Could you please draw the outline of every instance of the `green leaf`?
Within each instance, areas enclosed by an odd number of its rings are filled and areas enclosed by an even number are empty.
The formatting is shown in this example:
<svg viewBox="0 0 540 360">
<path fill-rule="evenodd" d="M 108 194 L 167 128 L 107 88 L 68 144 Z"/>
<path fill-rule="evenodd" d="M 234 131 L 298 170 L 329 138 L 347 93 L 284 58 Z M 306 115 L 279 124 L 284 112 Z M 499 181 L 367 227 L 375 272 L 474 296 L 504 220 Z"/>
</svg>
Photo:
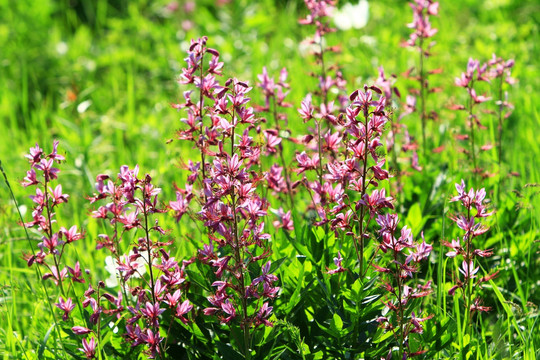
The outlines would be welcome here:
<svg viewBox="0 0 540 360">
<path fill-rule="evenodd" d="M 217 341 L 216 343 L 218 350 L 219 354 L 223 356 L 221 357 L 225 359 L 236 360 L 242 360 L 246 358 L 241 354 L 235 350 L 234 350 L 230 344 L 226 344 L 220 341 Z"/>
<path fill-rule="evenodd" d="M 405 220 L 405 224 L 408 224 L 410 227 L 414 237 L 417 237 L 420 233 L 421 230 L 427 219 L 423 217 L 421 209 L 419 203 L 414 203 L 409 209 L 408 215 Z"/>
<path fill-rule="evenodd" d="M 46 344 L 50 336 L 52 331 L 55 326 L 55 323 L 53 323 L 49 328 L 44 337 L 43 340 L 40 345 L 38 352 L 38 359 L 40 359 L 43 357 L 44 351 L 46 347 Z"/>
<path fill-rule="evenodd" d="M 336 313 L 334 313 L 333 318 L 330 324 L 331 328 L 339 333 L 341 333 L 341 331 L 343 328 L 343 322 L 340 316 Z"/>
</svg>

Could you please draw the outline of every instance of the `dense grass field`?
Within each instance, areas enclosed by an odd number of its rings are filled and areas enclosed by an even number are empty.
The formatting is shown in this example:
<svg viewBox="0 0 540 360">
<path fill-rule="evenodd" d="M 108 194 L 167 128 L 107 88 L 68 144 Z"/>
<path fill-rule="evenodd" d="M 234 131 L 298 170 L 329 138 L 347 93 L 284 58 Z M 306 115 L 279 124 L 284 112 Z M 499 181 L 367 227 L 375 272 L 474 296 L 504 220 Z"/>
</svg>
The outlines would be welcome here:
<svg viewBox="0 0 540 360">
<path fill-rule="evenodd" d="M 427 318 L 422 334 L 410 333 L 405 345 L 397 330 L 385 331 L 375 319 L 388 314 L 387 273 L 376 270 L 390 259 L 380 249 L 381 237 L 374 219 L 368 229 L 362 263 L 356 259 L 353 235 L 330 229 L 330 224 L 315 226 L 319 215 L 311 206 L 310 192 L 299 185 L 293 203 L 271 192 L 264 181 L 257 182 L 257 194 L 268 199 L 270 208 L 261 220 L 271 238 L 265 245 L 271 250 L 264 262 L 246 265 L 247 278 L 260 277 L 261 266 L 271 259 L 271 272 L 278 276 L 279 295 L 271 301 L 273 326 L 253 329 L 247 346 L 240 323 L 221 324 L 215 317 L 204 315 L 216 270 L 198 260 L 187 267 L 182 299 L 194 305 L 186 324 L 178 320 L 157 327 L 167 344 L 156 357 L 175 359 L 399 359 L 405 346 L 425 359 L 540 359 L 540 231 L 540 165 L 539 38 L 540 4 L 534 1 L 506 0 L 463 0 L 441 2 L 430 24 L 439 31 L 430 40 L 436 42 L 424 64 L 428 70 L 441 69 L 429 77 L 430 87 L 442 89 L 427 95 L 426 110 L 438 113 L 426 123 L 426 141 L 422 141 L 422 124 L 417 111 L 400 119 L 418 145 L 420 171 L 411 168 L 406 151 L 398 151 L 404 141 L 403 133 L 396 135 L 397 153 L 382 145 L 378 154 L 393 177 L 378 184 L 392 197 L 395 210 L 381 210 L 398 214 L 401 226 L 408 225 L 416 242 L 423 238 L 434 248 L 410 281 L 416 283 L 432 282 L 429 296 L 411 299 L 410 308 Z M 255 86 L 264 66 L 275 78 L 285 66 L 291 90 L 285 100 L 293 105 L 284 109 L 289 125 L 282 125 L 283 155 L 293 181 L 302 179 L 295 156 L 305 150 L 305 146 L 286 139 L 317 133 L 313 122 L 304 122 L 298 110 L 307 93 L 315 93 L 320 85 L 311 75 L 320 69 L 304 40 L 314 32 L 313 27 L 298 24 L 309 13 L 303 2 L 282 0 L 173 2 L 136 0 L 54 1 L 0 0 L 0 159 L 3 174 L 0 183 L 0 354 L 3 359 L 82 359 L 81 336 L 73 335 L 72 326 L 88 326 L 91 312 L 81 307 L 84 290 L 112 277 L 106 267 L 107 249 L 96 250 L 98 235 L 108 230 L 105 224 L 89 215 L 98 207 L 87 200 L 95 191 L 96 175 L 105 173 L 114 178 L 122 165 L 139 166 L 141 179 L 148 172 L 164 206 L 177 199 L 175 186 L 185 187 L 189 172 L 182 165 L 202 158 L 191 142 L 176 139 L 186 113 L 170 106 L 184 101 L 183 90 L 194 90 L 193 99 L 200 98 L 197 87 L 178 83 L 192 39 L 208 36 L 207 46 L 217 50 L 224 65 L 221 83 L 234 76 L 254 87 L 249 94 L 251 105 L 265 103 L 262 91 Z M 338 64 L 346 81 L 346 95 L 376 82 L 379 67 L 396 76 L 395 85 L 401 94 L 386 111 L 396 120 L 403 111 L 406 96 L 418 89 L 418 81 L 403 75 L 418 64 L 419 53 L 401 45 L 411 34 L 412 11 L 405 0 L 370 1 L 367 23 L 359 29 L 339 30 L 324 36 L 326 46 L 339 46 L 340 52 L 325 54 L 327 65 Z M 70 283 L 68 292 L 77 304 L 68 321 L 62 321 L 62 312 L 55 306 L 61 293 L 52 280 L 40 281 L 36 263 L 29 268 L 24 257 L 42 241 L 43 234 L 35 228 L 24 231 L 18 210 L 26 223 L 32 219 L 32 189 L 20 185 L 30 168 L 25 155 L 37 143 L 48 153 L 53 150 L 53 140 L 59 140 L 58 153 L 64 156 L 58 179 L 70 200 L 56 209 L 57 227 L 77 225 L 86 235 L 64 249 L 63 264 L 89 269 L 85 285 Z M 451 200 L 462 178 L 469 188 L 486 188 L 487 208 L 495 214 L 482 220 L 490 229 L 474 240 L 476 249 L 492 249 L 494 255 L 477 260 L 478 278 L 498 271 L 498 276 L 484 283 L 479 291 L 483 305 L 493 309 L 470 315 L 459 295 L 449 295 L 462 260 L 445 256 L 450 249 L 443 244 L 464 235 L 451 217 L 464 209 Z M 477 92 L 492 98 L 474 107 L 484 129 L 475 131 L 477 145 L 475 161 L 482 172 L 474 173 L 467 141 L 458 140 L 460 134 L 468 134 L 467 112 L 454 110 L 456 104 L 468 105 L 467 91 L 454 83 L 467 68 L 469 57 L 485 63 L 494 55 L 516 61 L 511 70 L 515 83 L 504 88 L 513 107 L 502 128 L 502 141 L 498 144 L 498 79 L 477 84 Z M 202 207 L 196 204 L 178 223 L 171 209 L 155 216 L 172 244 L 167 248 L 176 261 L 191 259 L 208 241 L 209 233 L 197 216 Z M 96 325 L 101 330 L 96 358 L 145 359 L 145 344 L 132 348 L 121 337 L 126 314 Z M 292 210 L 293 232 L 273 225 L 278 209 Z M 262 153 L 260 166 L 252 169 L 260 175 L 279 159 Z M 120 255 L 127 254 L 142 232 L 124 239 Z M 343 257 L 344 272 L 332 275 L 338 250 Z M 272 113 L 260 113 L 269 120 L 261 125 L 264 130 L 273 126 Z M 391 127 L 388 123 L 381 140 L 385 145 Z M 120 286 L 104 288 L 115 296 Z M 265 137 L 253 131 L 257 142 Z M 415 317 L 409 310 L 400 317 Z"/>
</svg>

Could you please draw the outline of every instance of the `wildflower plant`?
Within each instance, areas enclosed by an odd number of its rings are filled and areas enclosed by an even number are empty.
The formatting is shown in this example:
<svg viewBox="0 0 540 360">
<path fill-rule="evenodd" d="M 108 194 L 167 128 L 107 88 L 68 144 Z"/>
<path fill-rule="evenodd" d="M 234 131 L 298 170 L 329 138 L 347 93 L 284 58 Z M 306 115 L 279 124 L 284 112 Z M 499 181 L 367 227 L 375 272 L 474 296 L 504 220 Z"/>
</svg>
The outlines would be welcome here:
<svg viewBox="0 0 540 360">
<path fill-rule="evenodd" d="M 45 273 L 37 268 L 37 273 L 43 281 L 53 282 L 59 293 L 58 301 L 53 305 L 60 310 L 63 322 L 71 322 L 70 315 L 78 303 L 74 283 L 85 283 L 84 274 L 78 261 L 69 266 L 69 260 L 64 259 L 66 246 L 83 238 L 85 232 L 80 232 L 76 225 L 69 227 L 59 227 L 56 220 L 56 214 L 60 205 L 68 202 L 70 195 L 63 193 L 62 184 L 53 185 L 58 181 L 59 168 L 54 167 L 66 159 L 58 153 L 59 142 L 55 139 L 52 152 L 48 154 L 37 144 L 31 148 L 26 157 L 31 165 L 22 183 L 25 188 L 30 187 L 35 188 L 35 195 L 30 196 L 34 204 L 32 212 L 32 220 L 21 224 L 26 228 L 35 228 L 41 235 L 41 240 L 37 245 L 38 251 L 30 241 L 31 253 L 24 256 L 29 267 L 35 265 L 44 269 Z M 49 295 L 44 283 L 45 293 Z M 60 339 L 60 335 L 57 328 L 57 334 Z M 52 303 L 47 299 L 50 307 Z"/>
<path fill-rule="evenodd" d="M 378 67 L 378 76 L 374 83 L 383 93 L 386 100 L 385 112 L 389 121 L 389 130 L 385 138 L 386 142 L 386 151 L 390 159 L 390 170 L 396 175 L 396 179 L 392 183 L 392 195 L 400 193 L 403 185 L 401 179 L 402 175 L 406 175 L 409 173 L 399 164 L 404 160 L 409 160 L 411 168 L 417 171 L 423 171 L 419 163 L 417 151 L 418 146 L 415 140 L 410 135 L 407 126 L 400 120 L 405 116 L 415 111 L 415 104 L 410 106 L 406 104 L 398 116 L 394 104 L 401 99 L 401 93 L 395 84 L 397 77 L 393 74 L 389 76 L 386 75 L 383 66 Z M 416 101 L 416 99 L 409 94 L 406 101 Z M 411 155 L 406 156 L 407 152 Z M 394 95 L 397 97 L 396 101 Z"/>
<path fill-rule="evenodd" d="M 344 93 L 346 83 L 341 72 L 336 65 L 328 65 L 328 60 L 325 60 L 325 55 L 329 53 L 336 53 L 340 51 L 338 46 L 329 47 L 325 44 L 325 35 L 336 31 L 336 29 L 330 26 L 331 17 L 336 5 L 336 0 L 305 0 L 305 4 L 308 9 L 309 13 L 306 17 L 299 20 L 299 24 L 304 25 L 315 26 L 315 33 L 313 37 L 305 40 L 308 45 L 313 46 L 312 52 L 321 71 L 310 74 L 318 80 L 318 89 L 315 93 L 320 99 L 321 113 L 332 112 L 333 104 L 329 98 L 330 90 L 335 87 L 340 91 L 337 99 L 342 109 L 347 102 L 347 98 Z M 329 75 L 332 70 L 335 70 L 335 78 Z M 330 121 L 330 118 L 325 119 Z"/>
<path fill-rule="evenodd" d="M 120 279 L 121 287 L 117 294 L 111 294 L 105 291 L 105 283 L 100 282 L 97 289 L 89 288 L 85 293 L 84 307 L 90 306 L 92 310 L 91 321 L 97 326 L 99 339 L 99 325 L 102 315 L 125 318 L 125 328 L 124 339 L 133 347 L 144 345 L 149 358 L 165 357 L 171 326 L 174 321 L 188 323 L 188 316 L 193 307 L 186 296 L 187 286 L 185 268 L 191 261 L 177 262 L 166 248 L 172 244 L 166 231 L 159 226 L 158 215 L 167 211 L 157 200 L 161 189 L 154 186 L 149 174 L 139 179 L 139 168 L 130 169 L 126 166 L 122 166 L 114 182 L 108 175 L 98 175 L 96 181 L 96 193 L 89 199 L 91 203 L 108 202 L 91 213 L 94 218 L 101 219 L 112 228 L 112 232 L 99 234 L 96 248 L 109 250 L 114 260 L 115 275 Z M 160 335 L 165 328 L 167 336 Z M 103 308 L 102 301 L 106 304 L 108 309 Z"/>
<path fill-rule="evenodd" d="M 422 317 L 419 310 L 414 308 L 414 299 L 425 297 L 431 293 L 431 281 L 429 280 L 423 284 L 412 284 L 413 275 L 419 271 L 421 261 L 429 257 L 433 247 L 426 243 L 422 236 L 422 242 L 414 242 L 411 230 L 405 225 L 398 234 L 397 226 L 400 220 L 396 214 L 378 215 L 377 222 L 380 227 L 379 232 L 382 239 L 378 248 L 387 256 L 383 256 L 379 263 L 388 258 L 384 266 L 373 264 L 375 271 L 380 272 L 384 278 L 383 287 L 387 292 L 384 302 L 385 306 L 384 315 L 379 317 L 377 321 L 386 332 L 392 332 L 399 348 L 398 359 L 404 359 L 424 353 L 427 349 L 412 349 L 410 337 L 423 332 L 423 323 L 434 316 L 430 315 Z M 392 358 L 392 350 L 386 359 Z"/>
<path fill-rule="evenodd" d="M 63 265 L 62 259 L 66 245 L 74 242 L 84 237 L 83 233 L 79 232 L 75 224 L 69 229 L 62 227 L 57 229 L 55 217 L 58 206 L 68 202 L 69 195 L 63 193 L 62 185 L 58 184 L 53 188 L 54 181 L 58 179 L 59 169 L 53 166 L 65 160 L 64 156 L 57 153 L 59 142 L 54 140 L 53 151 L 49 154 L 45 154 L 38 144 L 30 149 L 30 153 L 26 157 L 30 163 L 31 168 L 21 184 L 25 187 L 35 187 L 35 195 L 29 196 L 35 204 L 32 213 L 32 221 L 23 224 L 27 228 L 37 228 L 43 235 L 38 245 L 39 251 L 27 256 L 28 267 L 36 264 L 45 267 L 47 272 L 43 276 L 44 280 L 49 279 L 55 283 L 64 297 L 68 294 L 63 282 L 69 278 L 77 282 L 84 282 L 78 261 L 73 268 Z M 68 316 L 73 307 L 66 305 L 71 303 L 71 299 L 60 299 L 58 307 L 65 311 L 64 318 Z M 68 307 L 72 308 L 67 311 Z"/>
<path fill-rule="evenodd" d="M 344 148 L 340 149 L 339 157 L 327 164 L 328 173 L 323 176 L 326 182 L 319 187 L 313 186 L 316 202 L 320 204 L 321 223 L 329 223 L 334 231 L 341 231 L 347 236 L 351 236 L 361 273 L 363 272 L 364 258 L 364 243 L 369 237 L 368 227 L 372 221 L 382 209 L 387 208 L 393 209 L 392 198 L 386 196 L 386 190 L 382 188 L 378 189 L 380 181 L 386 180 L 391 176 L 385 168 L 385 157 L 380 155 L 378 149 L 382 146 L 381 139 L 387 120 L 384 110 L 386 102 L 384 95 L 374 100 L 374 93 L 382 93 L 377 87 L 364 85 L 364 89 L 354 91 L 350 96 L 351 104 L 347 107 L 345 115 L 340 115 L 339 120 L 347 135 L 343 142 Z M 303 170 L 302 162 L 299 167 Z"/>
<path fill-rule="evenodd" d="M 186 62 L 188 67 L 183 70 L 181 83 L 198 87 L 200 99 L 194 102 L 186 95 L 186 103 L 174 106 L 187 109 L 189 129 L 179 131 L 179 139 L 193 140 L 203 155 L 200 162 L 190 165 L 194 172 L 189 176 L 185 189 L 178 189 L 176 202 L 171 202 L 170 206 L 175 212 L 178 221 L 188 209 L 188 204 L 195 199 L 200 204 L 195 218 L 203 224 L 204 230 L 197 257 L 199 262 L 208 266 L 214 271 L 211 294 L 207 297 L 209 304 L 203 311 L 205 315 L 214 316 L 223 324 L 233 329 L 239 326 L 243 335 L 242 341 L 235 345 L 246 358 L 252 358 L 252 342 L 254 331 L 260 326 L 271 326 L 272 307 L 269 302 L 278 295 L 279 289 L 275 283 L 279 280 L 272 272 L 271 262 L 267 259 L 271 255 L 270 235 L 264 231 L 264 221 L 269 204 L 259 193 L 263 182 L 263 175 L 257 172 L 262 147 L 251 134 L 260 121 L 255 117 L 253 108 L 249 106 L 249 93 L 252 89 L 247 83 L 231 78 L 221 86 L 212 75 L 204 76 L 202 57 L 206 54 L 212 54 L 211 64 L 218 64 L 219 52 L 206 47 L 206 37 L 192 42 Z"/>
<path fill-rule="evenodd" d="M 480 269 L 479 259 L 491 257 L 494 249 L 478 249 L 475 239 L 486 233 L 490 229 L 481 220 L 492 215 L 494 211 L 488 211 L 485 198 L 486 194 L 485 189 L 476 190 L 472 188 L 468 190 L 463 179 L 460 184 L 455 185 L 458 195 L 451 198 L 451 202 L 459 202 L 465 210 L 450 217 L 463 232 L 458 238 L 449 242 L 443 241 L 443 245 L 450 249 L 446 256 L 457 259 L 456 264 L 460 263 L 453 275 L 454 283 L 448 293 L 453 296 L 460 294 L 465 313 L 463 327 L 465 333 L 471 335 L 473 316 L 476 312 L 487 312 L 491 308 L 481 305 L 479 290 L 483 283 L 487 282 L 498 275 L 498 271 L 481 277 L 478 273 Z"/>
<path fill-rule="evenodd" d="M 298 21 L 302 25 L 315 26 L 315 33 L 313 37 L 305 40 L 308 45 L 313 46 L 312 52 L 316 60 L 316 64 L 320 67 L 320 71 L 310 74 L 318 80 L 318 88 L 313 94 L 319 98 L 319 105 L 314 104 L 312 94 L 308 94 L 301 103 L 301 107 L 298 111 L 304 122 L 314 120 L 315 128 L 311 134 L 307 135 L 300 141 L 306 145 L 309 152 L 314 154 L 309 154 L 304 151 L 296 157 L 300 167 L 298 173 L 302 173 L 307 170 L 314 171 L 318 180 L 317 187 L 321 188 L 324 183 L 325 163 L 327 159 L 331 161 L 334 156 L 341 139 L 338 127 L 337 117 L 338 111 L 343 111 L 348 101 L 345 92 L 346 82 L 341 71 L 334 65 L 329 66 L 324 54 L 338 52 L 339 47 L 328 47 L 325 42 L 325 35 L 337 31 L 330 24 L 331 15 L 335 8 L 336 2 L 331 0 L 304 0 L 310 14 Z M 331 89 L 336 89 L 338 94 L 335 100 L 330 99 Z M 306 184 L 308 179 L 304 179 L 304 184 L 308 189 L 316 183 Z M 335 77 L 330 76 L 331 70 L 335 70 Z"/>
</svg>

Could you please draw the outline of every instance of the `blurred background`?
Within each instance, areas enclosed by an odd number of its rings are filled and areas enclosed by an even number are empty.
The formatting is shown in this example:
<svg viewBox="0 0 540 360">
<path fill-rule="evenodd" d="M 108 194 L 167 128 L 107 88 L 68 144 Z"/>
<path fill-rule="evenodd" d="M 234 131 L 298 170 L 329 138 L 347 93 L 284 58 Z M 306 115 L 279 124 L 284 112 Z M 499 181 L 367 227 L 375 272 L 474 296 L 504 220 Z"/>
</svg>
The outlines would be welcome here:
<svg viewBox="0 0 540 360">
<path fill-rule="evenodd" d="M 21 156 L 36 142 L 47 147 L 55 137 L 61 141 L 61 148 L 68 153 L 68 164 L 74 185 L 90 192 L 96 174 L 106 169 L 116 169 L 121 165 L 139 163 L 143 168 L 167 175 L 182 144 L 164 145 L 179 126 L 180 115 L 168 105 L 181 99 L 181 89 L 176 83 L 190 39 L 205 35 L 209 37 L 209 45 L 219 50 L 225 63 L 225 77 L 234 76 L 253 83 L 265 65 L 271 74 L 283 67 L 288 69 L 292 86 L 290 98 L 297 108 L 302 97 L 316 85 L 306 74 L 313 70 L 313 61 L 300 42 L 314 31 L 296 21 L 307 12 L 302 1 L 272 0 L 249 1 L 205 0 L 190 1 L 106 0 L 62 0 L 20 1 L 0 0 L 0 110 L 0 157 L 13 177 L 23 177 L 26 165 Z M 519 81 L 513 98 L 516 108 L 514 119 L 539 113 L 532 94 L 538 94 L 538 30 L 540 15 L 540 4 L 535 1 L 507 0 L 465 0 L 443 2 L 432 26 L 439 29 L 430 68 L 443 67 L 444 73 L 432 80 L 445 89 L 453 88 L 453 81 L 464 70 L 469 56 L 485 61 L 494 53 L 501 57 L 517 59 L 514 75 Z M 342 53 L 329 60 L 341 66 L 351 91 L 376 77 L 378 66 L 384 66 L 387 73 L 400 74 L 415 65 L 416 57 L 412 50 L 398 46 L 411 32 L 405 25 L 412 21 L 412 13 L 406 1 L 390 0 L 366 1 L 355 2 L 339 1 L 338 7 L 346 10 L 336 16 L 336 22 L 342 29 L 328 37 L 328 45 L 341 45 Z M 443 108 L 451 95 L 446 91 L 431 104 Z M 291 109 L 291 126 L 302 131 L 295 109 Z M 398 79 L 397 87 L 406 95 L 409 83 Z M 455 113 L 444 114 L 451 121 Z M 523 144 L 516 143 L 517 152 Z"/>
</svg>

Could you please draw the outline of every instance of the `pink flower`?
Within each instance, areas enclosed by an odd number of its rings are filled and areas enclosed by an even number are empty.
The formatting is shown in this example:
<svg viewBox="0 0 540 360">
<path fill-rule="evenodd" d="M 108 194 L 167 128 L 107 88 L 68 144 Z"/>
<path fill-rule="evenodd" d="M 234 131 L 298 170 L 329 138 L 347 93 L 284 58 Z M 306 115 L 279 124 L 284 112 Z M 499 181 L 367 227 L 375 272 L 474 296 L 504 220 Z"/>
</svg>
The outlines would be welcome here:
<svg viewBox="0 0 540 360">
<path fill-rule="evenodd" d="M 476 273 L 478 272 L 479 268 L 479 267 L 474 268 L 474 262 L 472 261 L 466 262 L 468 261 L 463 261 L 461 267 L 459 270 L 467 279 L 471 279 L 476 277 Z"/>
<path fill-rule="evenodd" d="M 37 179 L 35 170 L 32 168 L 31 170 L 27 171 L 27 175 L 22 183 L 23 186 L 26 187 L 35 185 L 39 183 L 39 182 Z"/>
<path fill-rule="evenodd" d="M 91 338 L 88 342 L 86 338 L 82 340 L 82 344 L 83 348 L 79 348 L 78 350 L 83 351 L 87 359 L 94 359 L 95 357 L 96 344 L 94 338 Z"/>
<path fill-rule="evenodd" d="M 302 101 L 301 105 L 301 109 L 297 109 L 300 114 L 302 118 L 305 121 L 309 120 L 313 118 L 313 106 L 311 102 L 311 95 L 309 95 Z"/>
<path fill-rule="evenodd" d="M 193 307 L 190 303 L 189 300 L 185 300 L 182 304 L 178 305 L 176 309 L 175 316 L 179 318 L 184 324 L 188 324 L 188 321 L 184 316 L 188 313 L 193 309 Z"/>
<path fill-rule="evenodd" d="M 146 302 L 146 307 L 140 310 L 143 316 L 144 316 L 151 322 L 152 326 L 157 327 L 155 328 L 159 327 L 158 317 L 166 310 L 160 308 L 159 303 L 151 304 L 150 302 Z"/>
<path fill-rule="evenodd" d="M 66 243 L 70 243 L 81 239 L 84 238 L 84 234 L 79 232 L 78 233 L 77 225 L 73 225 L 69 230 L 64 227 L 60 228 L 60 229 L 59 233 L 66 239 Z"/>
<path fill-rule="evenodd" d="M 342 263 L 343 259 L 340 252 L 338 250 L 338 254 L 337 257 L 334 257 L 333 260 L 336 267 L 336 269 L 329 270 L 328 273 L 329 274 L 334 274 L 346 271 L 346 269 L 342 267 Z"/>
<path fill-rule="evenodd" d="M 269 306 L 267 302 L 265 302 L 260 309 L 256 316 L 256 319 L 255 326 L 258 326 L 262 324 L 269 327 L 273 327 L 273 323 L 268 320 L 268 317 L 270 317 L 272 313 L 273 307 Z"/>
<path fill-rule="evenodd" d="M 65 312 L 64 313 L 62 317 L 63 320 L 66 321 L 69 319 L 69 315 L 71 311 L 75 308 L 75 305 L 69 297 L 66 301 L 61 297 L 59 297 L 59 302 L 54 304 L 57 307 L 61 310 Z"/>
<path fill-rule="evenodd" d="M 89 333 L 93 331 L 89 329 L 81 326 L 75 326 L 71 328 L 71 329 L 75 334 L 80 335 L 88 334 Z"/>
<path fill-rule="evenodd" d="M 175 216 L 174 216 L 177 222 L 179 222 L 182 217 L 188 210 L 188 206 L 189 202 L 185 199 L 181 193 L 177 191 L 176 194 L 176 201 L 170 201 L 169 204 L 170 208 L 175 211 Z"/>
<path fill-rule="evenodd" d="M 299 174 L 303 172 L 308 170 L 312 170 L 317 168 L 319 163 L 319 156 L 318 154 L 314 154 L 312 158 L 311 158 L 307 155 L 305 151 L 301 153 L 296 155 L 296 158 L 299 164 L 298 174 L 299 172 Z"/>
<path fill-rule="evenodd" d="M 41 158 L 44 153 L 44 151 L 40 148 L 38 144 L 36 143 L 35 147 L 31 148 L 30 147 L 29 154 L 24 156 L 30 161 L 31 166 L 33 167 L 41 162 Z"/>
<path fill-rule="evenodd" d="M 268 261 L 263 267 L 261 276 L 255 278 L 252 282 L 253 285 L 256 285 L 262 282 L 272 285 L 273 283 L 274 282 L 278 280 L 277 276 L 274 275 L 269 273 L 271 265 L 271 261 Z"/>
<path fill-rule="evenodd" d="M 221 322 L 225 324 L 230 322 L 230 321 L 236 317 L 236 311 L 233 305 L 230 303 L 228 299 L 221 304 L 221 309 L 228 315 L 230 316 L 226 317 L 223 317 Z"/>
</svg>

